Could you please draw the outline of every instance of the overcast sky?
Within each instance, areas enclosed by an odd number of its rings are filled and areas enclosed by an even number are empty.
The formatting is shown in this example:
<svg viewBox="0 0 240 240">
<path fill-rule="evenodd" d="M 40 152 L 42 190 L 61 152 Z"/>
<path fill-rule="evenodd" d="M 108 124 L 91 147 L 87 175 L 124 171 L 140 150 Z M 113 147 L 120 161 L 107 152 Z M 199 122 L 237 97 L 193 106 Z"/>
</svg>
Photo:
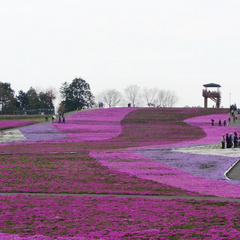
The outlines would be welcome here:
<svg viewBox="0 0 240 240">
<path fill-rule="evenodd" d="M 203 106 L 204 101 L 202 95 L 203 84 L 210 83 L 221 84 L 222 100 L 221 106 L 228 107 L 230 102 L 240 104 L 240 0 L 234 0 L 73 0 L 0 0 L 0 81 L 11 83 L 11 87 L 18 93 L 19 90 L 27 91 L 31 86 L 37 89 L 55 88 L 57 92 L 64 81 L 70 82 L 76 77 L 80 77 L 88 82 L 94 95 L 104 90 L 113 88 L 122 92 L 127 86 L 135 84 L 141 87 L 156 88 L 175 91 L 179 98 L 178 106 Z M 211 107 L 214 103 L 209 101 Z"/>
</svg>

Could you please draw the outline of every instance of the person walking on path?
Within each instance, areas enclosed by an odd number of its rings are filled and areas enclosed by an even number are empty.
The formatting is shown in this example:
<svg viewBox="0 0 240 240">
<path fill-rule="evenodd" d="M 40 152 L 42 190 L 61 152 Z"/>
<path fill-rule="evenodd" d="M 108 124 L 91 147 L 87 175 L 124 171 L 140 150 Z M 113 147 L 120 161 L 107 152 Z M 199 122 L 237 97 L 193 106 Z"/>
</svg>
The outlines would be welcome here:
<svg viewBox="0 0 240 240">
<path fill-rule="evenodd" d="M 221 138 L 222 148 L 223 149 L 225 149 L 225 135 L 223 134 Z"/>
</svg>

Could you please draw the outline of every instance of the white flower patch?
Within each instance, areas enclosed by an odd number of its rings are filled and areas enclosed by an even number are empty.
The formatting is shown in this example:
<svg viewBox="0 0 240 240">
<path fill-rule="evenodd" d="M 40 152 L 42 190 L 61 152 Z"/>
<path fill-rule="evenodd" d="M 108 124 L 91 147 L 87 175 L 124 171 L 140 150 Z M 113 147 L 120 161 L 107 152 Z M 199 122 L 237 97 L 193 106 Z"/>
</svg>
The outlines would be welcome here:
<svg viewBox="0 0 240 240">
<path fill-rule="evenodd" d="M 223 149 L 222 150 L 221 145 L 217 144 L 218 145 L 205 145 L 182 148 L 174 149 L 172 150 L 174 151 L 186 153 L 196 154 L 207 155 L 214 155 L 230 157 L 240 157 L 240 148 L 229 148 Z"/>
<path fill-rule="evenodd" d="M 20 130 L 16 129 L 12 129 L 8 130 L 0 131 L 0 141 L 1 143 L 8 142 L 12 142 L 21 140 L 25 140 L 26 139 Z"/>
</svg>

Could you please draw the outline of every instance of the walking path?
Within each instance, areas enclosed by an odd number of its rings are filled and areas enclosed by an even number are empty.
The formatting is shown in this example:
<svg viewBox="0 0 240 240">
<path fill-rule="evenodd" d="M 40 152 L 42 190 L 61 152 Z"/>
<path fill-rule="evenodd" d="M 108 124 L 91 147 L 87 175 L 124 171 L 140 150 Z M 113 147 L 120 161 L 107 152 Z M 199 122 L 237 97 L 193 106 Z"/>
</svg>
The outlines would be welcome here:
<svg viewBox="0 0 240 240">
<path fill-rule="evenodd" d="M 61 193 L 30 193 L 26 192 L 14 193 L 0 192 L 0 195 L 3 196 L 21 195 L 32 196 L 74 196 L 85 197 L 83 196 L 92 197 L 106 197 L 104 196 L 113 197 L 118 197 L 137 198 L 158 199 L 177 199 L 196 200 L 204 200 L 221 201 L 240 202 L 240 199 L 230 198 L 209 197 L 199 196 L 185 196 L 175 195 L 171 196 L 167 195 L 138 195 L 118 194 L 81 194 Z"/>
<path fill-rule="evenodd" d="M 230 122 L 228 122 L 228 126 L 236 126 L 234 127 L 238 126 L 239 128 L 240 124 L 240 114 L 239 116 L 238 111 L 235 111 L 234 114 L 236 117 L 235 122 L 232 115 L 230 114 L 229 113 Z"/>
<path fill-rule="evenodd" d="M 240 159 L 238 159 L 235 163 L 225 174 L 227 178 L 232 180 L 236 180 L 240 181 Z"/>
</svg>

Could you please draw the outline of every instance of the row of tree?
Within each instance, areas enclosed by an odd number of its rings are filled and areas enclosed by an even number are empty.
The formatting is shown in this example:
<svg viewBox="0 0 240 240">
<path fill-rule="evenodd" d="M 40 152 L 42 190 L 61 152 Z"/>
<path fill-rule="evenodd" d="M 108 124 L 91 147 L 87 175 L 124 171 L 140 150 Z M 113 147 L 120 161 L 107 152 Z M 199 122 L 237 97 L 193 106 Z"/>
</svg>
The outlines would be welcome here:
<svg viewBox="0 0 240 240">
<path fill-rule="evenodd" d="M 30 87 L 30 89 L 26 92 L 20 90 L 18 94 L 19 95 L 15 95 L 15 92 L 11 87 L 10 83 L 4 83 L 0 82 L 0 111 L 10 113 L 22 111 L 22 112 L 29 113 L 33 111 L 34 110 L 42 110 L 46 111 L 54 112 L 54 106 L 53 101 L 56 97 L 56 96 L 53 91 L 54 90 L 49 90 L 37 92 L 34 88 Z"/>
<path fill-rule="evenodd" d="M 105 107 L 130 106 L 137 107 L 141 106 L 158 107 L 172 107 L 177 102 L 178 98 L 174 91 L 160 90 L 156 88 L 150 88 L 152 89 L 145 88 L 142 90 L 138 85 L 131 85 L 124 89 L 124 94 L 115 89 L 111 89 L 103 91 L 95 98 L 91 91 L 90 86 L 86 81 L 80 78 L 76 78 L 70 83 L 64 82 L 60 88 L 60 94 L 62 99 L 57 110 L 62 113 L 87 108 L 91 108 L 100 106 Z M 11 87 L 10 83 L 4 83 L 0 82 L 0 112 L 4 113 L 8 112 L 21 111 L 25 113 L 29 113 L 34 111 L 38 113 L 42 112 L 45 113 L 54 113 L 55 110 L 53 102 L 56 98 L 56 93 L 51 89 L 37 92 L 32 86 L 27 92 L 20 90 L 17 95 Z"/>
<path fill-rule="evenodd" d="M 178 97 L 174 91 L 166 90 L 161 90 L 157 88 L 144 88 L 141 90 L 140 86 L 135 85 L 131 85 L 124 89 L 124 93 L 123 94 L 115 89 L 112 89 L 106 90 L 102 92 L 98 95 L 98 101 L 102 103 L 106 106 L 111 107 L 122 106 L 126 106 L 126 104 L 129 104 L 134 107 L 144 106 L 153 107 L 172 107 L 177 103 L 178 99 Z"/>
</svg>

